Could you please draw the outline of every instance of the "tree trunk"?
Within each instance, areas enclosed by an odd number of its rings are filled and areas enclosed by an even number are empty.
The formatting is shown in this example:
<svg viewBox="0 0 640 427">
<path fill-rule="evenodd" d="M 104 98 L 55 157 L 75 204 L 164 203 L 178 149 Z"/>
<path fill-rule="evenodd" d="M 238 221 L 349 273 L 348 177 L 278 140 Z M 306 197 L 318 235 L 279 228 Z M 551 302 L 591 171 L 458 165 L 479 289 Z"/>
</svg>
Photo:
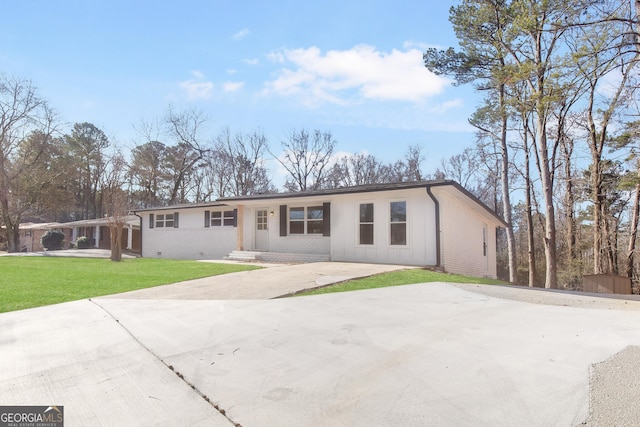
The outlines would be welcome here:
<svg viewBox="0 0 640 427">
<path fill-rule="evenodd" d="M 565 208 L 567 219 L 567 254 L 569 258 L 568 265 L 571 265 L 576 258 L 576 230 L 575 207 L 575 200 L 572 175 L 572 166 L 573 141 L 564 140 L 563 145 L 565 153 L 565 169 L 566 185 Z M 570 147 L 567 145 L 571 144 Z"/>
<path fill-rule="evenodd" d="M 634 257 L 636 242 L 638 225 L 640 210 L 640 182 L 635 187 L 634 203 L 631 221 L 631 227 L 626 259 L 626 276 L 633 279 L 634 261 Z M 640 176 L 640 169 L 639 174 Z"/>
<path fill-rule="evenodd" d="M 544 107 L 539 106 L 537 116 L 536 131 L 539 139 L 538 144 L 538 148 L 540 160 L 540 170 L 542 189 L 545 206 L 545 229 L 544 244 L 546 265 L 545 288 L 552 289 L 557 289 L 557 261 L 555 211 L 553 196 L 553 182 L 548 151 L 546 132 Z"/>
<path fill-rule="evenodd" d="M 118 262 L 122 260 L 122 239 L 123 225 L 119 222 L 114 225 L 110 226 L 111 259 L 113 261 Z"/>
<path fill-rule="evenodd" d="M 501 153 L 501 181 L 503 201 L 503 213 L 504 219 L 507 224 L 506 230 L 507 238 L 509 276 L 509 280 L 512 284 L 517 282 L 517 271 L 516 256 L 515 239 L 512 221 L 512 209 L 510 197 L 509 174 L 509 161 L 507 141 L 507 132 L 508 118 L 504 107 L 505 103 L 505 85 L 500 85 L 500 108 L 502 121 L 501 126 L 501 139 L 500 143 Z"/>
</svg>

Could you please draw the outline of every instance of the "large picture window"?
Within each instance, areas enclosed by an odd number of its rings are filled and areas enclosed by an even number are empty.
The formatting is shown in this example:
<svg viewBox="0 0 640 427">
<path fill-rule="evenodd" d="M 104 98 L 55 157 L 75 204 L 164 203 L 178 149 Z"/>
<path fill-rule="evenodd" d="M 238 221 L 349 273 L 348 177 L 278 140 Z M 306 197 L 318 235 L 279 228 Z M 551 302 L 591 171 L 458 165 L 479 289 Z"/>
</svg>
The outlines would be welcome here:
<svg viewBox="0 0 640 427">
<path fill-rule="evenodd" d="M 390 245 L 407 245 L 407 216 L 406 201 L 390 202 Z"/>
<path fill-rule="evenodd" d="M 374 245 L 374 207 L 373 203 L 367 203 L 365 204 L 360 204 L 359 221 L 359 244 L 364 245 Z"/>
<path fill-rule="evenodd" d="M 323 206 L 312 206 L 308 207 L 293 207 L 289 208 L 289 233 L 293 235 L 298 234 L 323 234 L 324 228 L 324 213 Z"/>
</svg>

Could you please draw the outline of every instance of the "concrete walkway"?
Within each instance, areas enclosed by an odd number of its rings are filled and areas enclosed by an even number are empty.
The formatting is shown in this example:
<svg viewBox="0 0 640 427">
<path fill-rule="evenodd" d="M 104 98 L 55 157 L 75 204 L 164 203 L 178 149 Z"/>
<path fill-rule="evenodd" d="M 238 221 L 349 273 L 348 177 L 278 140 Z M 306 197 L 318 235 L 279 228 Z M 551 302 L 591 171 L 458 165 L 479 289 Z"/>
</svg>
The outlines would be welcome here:
<svg viewBox="0 0 640 427">
<path fill-rule="evenodd" d="M 172 299 L 205 300 L 254 299 L 270 299 L 351 279 L 365 277 L 386 272 L 410 268 L 396 265 L 328 262 L 313 263 L 292 265 L 286 264 L 262 264 L 265 268 L 258 270 L 240 272 L 187 281 L 174 284 L 138 290 L 111 296 L 109 298 L 130 299 Z"/>
<path fill-rule="evenodd" d="M 526 289 L 501 288 L 500 297 L 487 295 L 493 287 L 432 283 L 328 295 L 270 300 L 216 300 L 203 283 L 179 285 L 179 292 L 167 288 L 146 300 L 142 294 L 99 298 L 0 314 L 0 402 L 4 404 L 65 406 L 66 426 L 100 425 L 305 426 L 439 426 L 443 425 L 514 426 L 633 425 L 640 417 L 637 394 L 640 335 L 640 302 L 596 298 L 589 308 L 571 307 L 571 295 L 562 295 L 562 305 L 535 303 L 526 302 L 539 296 Z M 347 276 L 343 266 L 322 263 L 268 268 L 232 279 L 251 296 L 258 293 L 253 285 L 271 286 L 291 279 L 291 270 L 308 279 L 301 286 Z M 233 294 L 228 282 L 219 296 Z M 267 282 L 265 272 L 277 278 Z"/>
</svg>

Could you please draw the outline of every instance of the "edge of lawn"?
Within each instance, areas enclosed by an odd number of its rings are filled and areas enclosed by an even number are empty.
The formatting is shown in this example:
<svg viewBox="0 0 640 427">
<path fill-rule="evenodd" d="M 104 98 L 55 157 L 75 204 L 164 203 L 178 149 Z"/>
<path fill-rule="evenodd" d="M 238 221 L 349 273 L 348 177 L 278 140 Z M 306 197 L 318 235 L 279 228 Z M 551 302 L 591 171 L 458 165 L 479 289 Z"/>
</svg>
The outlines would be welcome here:
<svg viewBox="0 0 640 427">
<path fill-rule="evenodd" d="M 38 307 L 137 290 L 202 278 L 261 268 L 253 265 L 150 258 L 133 258 L 115 262 L 107 258 L 57 257 L 0 257 L 0 313 Z"/>
<path fill-rule="evenodd" d="M 390 272 L 381 273 L 360 278 L 352 279 L 300 291 L 282 296 L 282 297 L 305 296 L 318 295 L 331 293 L 348 292 L 360 290 L 434 282 L 461 283 L 495 285 L 510 285 L 511 283 L 499 280 L 487 278 L 481 278 L 440 272 L 422 268 L 409 268 Z"/>
</svg>

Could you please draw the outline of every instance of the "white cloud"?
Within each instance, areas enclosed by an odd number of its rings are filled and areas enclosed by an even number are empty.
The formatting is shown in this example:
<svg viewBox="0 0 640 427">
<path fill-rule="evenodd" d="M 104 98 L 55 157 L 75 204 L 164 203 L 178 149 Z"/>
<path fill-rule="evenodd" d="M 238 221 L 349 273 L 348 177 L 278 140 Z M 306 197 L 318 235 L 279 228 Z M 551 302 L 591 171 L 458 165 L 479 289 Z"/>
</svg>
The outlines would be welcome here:
<svg viewBox="0 0 640 427">
<path fill-rule="evenodd" d="M 429 109 L 429 113 L 437 113 L 439 114 L 446 113 L 448 110 L 464 106 L 464 102 L 460 97 L 455 99 L 449 100 L 442 103 L 434 106 Z"/>
<path fill-rule="evenodd" d="M 192 74 L 193 78 L 179 83 L 179 85 L 186 93 L 188 100 L 197 100 L 210 99 L 213 93 L 214 85 L 211 81 L 204 81 L 204 74 L 199 71 L 193 71 Z"/>
<path fill-rule="evenodd" d="M 223 90 L 228 93 L 230 92 L 234 92 L 240 89 L 244 86 L 244 82 L 227 82 L 222 85 Z"/>
<path fill-rule="evenodd" d="M 382 52 L 370 45 L 358 45 L 349 50 L 322 52 L 317 46 L 304 49 L 286 49 L 271 53 L 267 56 L 273 62 L 285 64 L 277 73 L 277 77 L 265 83 L 264 94 L 293 95 L 302 95 L 307 103 L 314 104 L 321 102 L 344 104 L 366 100 L 401 101 L 418 103 L 442 92 L 449 83 L 447 79 L 434 75 L 425 68 L 422 61 L 422 51 L 416 48 L 412 48 L 401 51 L 395 49 L 390 52 Z"/>
<path fill-rule="evenodd" d="M 249 59 L 244 59 L 243 62 L 248 65 L 254 66 L 259 64 L 260 63 L 258 58 L 253 58 Z"/>
<path fill-rule="evenodd" d="M 237 40 L 241 40 L 245 38 L 250 34 L 250 30 L 246 28 L 243 28 L 243 29 L 239 31 L 232 36 L 233 39 Z"/>
</svg>

